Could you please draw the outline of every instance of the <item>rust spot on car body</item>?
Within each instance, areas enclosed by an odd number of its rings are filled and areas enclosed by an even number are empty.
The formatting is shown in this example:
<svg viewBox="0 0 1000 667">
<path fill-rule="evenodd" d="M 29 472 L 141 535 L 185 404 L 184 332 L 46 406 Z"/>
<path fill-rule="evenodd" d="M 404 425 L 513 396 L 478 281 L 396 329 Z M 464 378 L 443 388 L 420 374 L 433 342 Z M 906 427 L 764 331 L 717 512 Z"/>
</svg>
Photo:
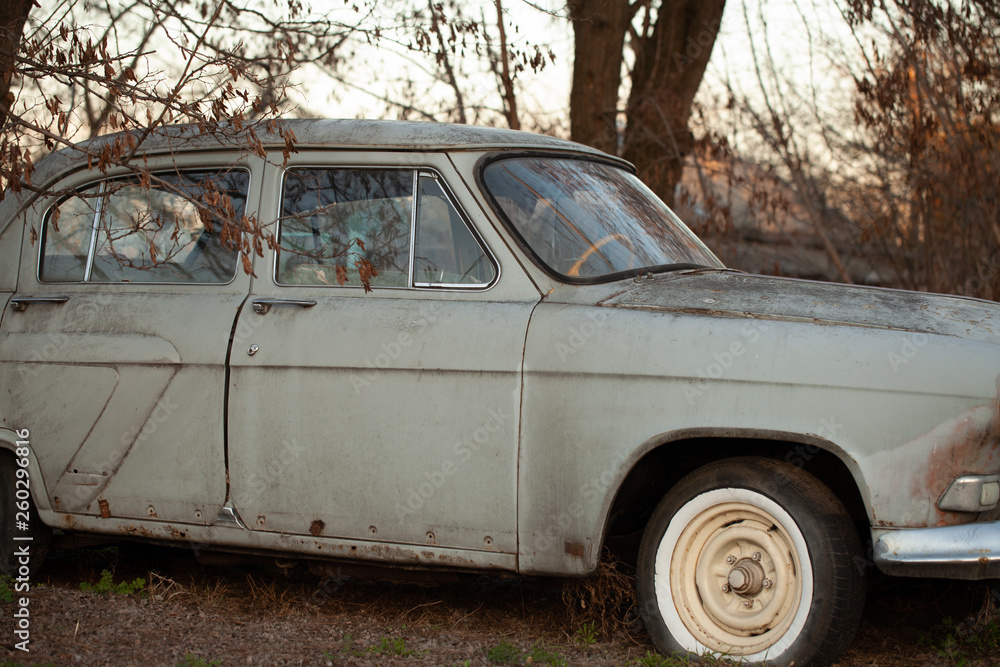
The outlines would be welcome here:
<svg viewBox="0 0 1000 667">
<path fill-rule="evenodd" d="M 880 498 L 873 499 L 873 505 L 881 505 L 882 511 L 876 510 L 876 525 L 899 527 L 946 526 L 967 523 L 975 519 L 975 513 L 943 511 L 936 506 L 938 501 L 953 479 L 965 474 L 982 474 L 1000 471 L 1000 398 L 971 408 L 897 449 L 879 454 L 870 461 L 872 470 L 884 477 L 885 484 L 874 485 L 884 489 Z M 887 510 L 886 517 L 893 517 L 890 522 L 877 516 Z M 998 378 L 998 395 L 1000 395 L 1000 378 Z"/>
<path fill-rule="evenodd" d="M 110 518 L 111 515 L 109 505 L 107 500 L 102 498 L 98 500 L 100 511 L 100 516 L 103 518 Z"/>
<path fill-rule="evenodd" d="M 325 522 L 319 519 L 317 519 L 311 522 L 309 531 L 314 537 L 318 537 L 322 532 L 325 527 Z"/>
<path fill-rule="evenodd" d="M 156 533 L 142 526 L 127 525 L 119 527 L 118 531 L 123 534 L 130 535 L 137 535 L 148 538 L 158 537 Z"/>
</svg>

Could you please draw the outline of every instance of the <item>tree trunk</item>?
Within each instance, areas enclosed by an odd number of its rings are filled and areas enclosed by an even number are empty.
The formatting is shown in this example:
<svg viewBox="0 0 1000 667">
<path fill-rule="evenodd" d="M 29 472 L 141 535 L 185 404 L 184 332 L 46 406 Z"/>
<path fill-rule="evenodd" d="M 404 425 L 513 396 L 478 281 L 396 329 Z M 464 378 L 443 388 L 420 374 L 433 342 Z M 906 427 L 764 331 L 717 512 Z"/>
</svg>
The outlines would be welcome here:
<svg viewBox="0 0 1000 667">
<path fill-rule="evenodd" d="M 651 35 L 636 37 L 634 47 L 636 59 L 632 75 L 632 87 L 626 109 L 628 120 L 625 136 L 624 157 L 635 164 L 642 179 L 669 205 L 673 204 L 675 187 L 681 177 L 685 157 L 692 151 L 694 142 L 688 126 L 693 101 L 702 79 L 720 26 L 725 0 L 663 0 Z"/>
<path fill-rule="evenodd" d="M 570 103 L 571 136 L 573 140 L 613 154 L 618 154 L 618 140 L 617 121 L 624 41 L 633 14 L 627 0 L 570 0 L 569 9 L 574 28 L 575 55 Z"/>
<path fill-rule="evenodd" d="M 15 100 L 10 90 L 16 68 L 16 57 L 20 47 L 23 30 L 31 9 L 34 4 L 34 0 L 4 0 L 0 5 L 0 131 L 7 130 L 10 110 Z"/>
</svg>

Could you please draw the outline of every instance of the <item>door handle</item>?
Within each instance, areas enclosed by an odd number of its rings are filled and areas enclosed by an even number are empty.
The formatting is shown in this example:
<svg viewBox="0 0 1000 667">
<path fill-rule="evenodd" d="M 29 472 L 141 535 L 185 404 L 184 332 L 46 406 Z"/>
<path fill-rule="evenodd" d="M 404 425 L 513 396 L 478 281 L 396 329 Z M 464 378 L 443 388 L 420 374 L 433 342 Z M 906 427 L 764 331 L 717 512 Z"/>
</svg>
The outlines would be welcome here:
<svg viewBox="0 0 1000 667">
<path fill-rule="evenodd" d="M 313 307 L 318 303 L 314 300 L 294 299 L 266 298 L 259 298 L 252 301 L 253 310 L 257 313 L 262 315 L 267 314 L 272 306 L 293 306 L 305 308 Z"/>
<path fill-rule="evenodd" d="M 61 304 L 69 301 L 69 296 L 36 297 L 26 296 L 24 297 L 13 297 L 10 301 L 12 310 L 16 312 L 24 312 L 30 304 Z"/>
</svg>

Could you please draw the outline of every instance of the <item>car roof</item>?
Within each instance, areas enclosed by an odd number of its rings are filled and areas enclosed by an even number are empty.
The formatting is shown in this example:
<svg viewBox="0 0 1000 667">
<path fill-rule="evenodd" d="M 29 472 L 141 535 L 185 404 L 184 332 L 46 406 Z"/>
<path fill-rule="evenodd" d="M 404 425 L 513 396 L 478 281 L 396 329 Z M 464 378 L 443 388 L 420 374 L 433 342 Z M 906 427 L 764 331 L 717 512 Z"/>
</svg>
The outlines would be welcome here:
<svg viewBox="0 0 1000 667">
<path fill-rule="evenodd" d="M 498 151 L 503 150 L 568 152 L 611 160 L 631 169 L 625 161 L 584 145 L 554 137 L 500 128 L 419 121 L 356 119 L 279 119 L 254 125 L 254 133 L 264 149 L 285 147 L 286 141 L 278 129 L 290 130 L 294 137 L 294 145 L 297 151 L 328 149 L 351 149 L 368 148 L 399 151 Z M 240 131 L 234 124 L 221 124 L 215 132 L 193 124 L 165 126 L 145 139 L 136 157 L 150 156 L 209 150 L 242 150 L 250 152 L 251 140 L 245 123 Z M 37 162 L 32 181 L 35 186 L 45 189 L 69 172 L 88 167 L 88 160 L 84 152 L 72 146 L 52 153 Z M 0 201 L 0 233 L 20 208 L 35 199 L 36 195 L 25 190 L 20 196 L 9 196 Z M 101 136 L 77 145 L 98 148 L 111 145 L 125 134 L 116 133 Z M 142 132 L 134 131 L 133 136 L 139 137 Z"/>
<path fill-rule="evenodd" d="M 585 154 L 626 163 L 595 149 L 570 141 L 548 136 L 500 128 L 430 122 L 358 119 L 291 119 L 263 123 L 254 127 L 254 131 L 263 148 L 281 148 L 287 143 L 277 129 L 291 130 L 296 150 L 371 148 L 385 150 L 465 150 L 476 151 L 491 150 L 566 151 Z M 215 149 L 247 149 L 252 140 L 246 132 L 247 124 L 241 132 L 229 124 L 220 126 L 220 131 L 206 131 L 195 124 L 169 126 L 146 138 L 138 154 L 147 156 Z M 81 151 L 69 146 L 50 155 L 38 162 L 35 183 L 41 183 L 81 165 L 84 157 Z M 112 144 L 122 133 L 101 136 L 78 145 L 93 148 Z"/>
</svg>

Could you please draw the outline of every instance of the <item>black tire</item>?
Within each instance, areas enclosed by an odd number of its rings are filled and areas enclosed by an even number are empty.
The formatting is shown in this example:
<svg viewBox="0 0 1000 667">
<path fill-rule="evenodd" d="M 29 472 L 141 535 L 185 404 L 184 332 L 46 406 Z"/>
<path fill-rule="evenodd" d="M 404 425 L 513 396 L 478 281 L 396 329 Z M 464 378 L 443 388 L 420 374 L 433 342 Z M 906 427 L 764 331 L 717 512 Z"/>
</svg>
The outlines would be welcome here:
<svg viewBox="0 0 1000 667">
<path fill-rule="evenodd" d="M 644 532 L 638 559 L 637 582 L 642 617 L 654 643 L 662 653 L 712 654 L 778 665 L 821 665 L 836 661 L 848 647 L 859 625 L 864 603 L 864 571 L 860 541 L 844 505 L 814 476 L 792 465 L 774 460 L 748 457 L 723 460 L 698 469 L 681 480 L 657 506 Z"/>
<path fill-rule="evenodd" d="M 28 575 L 33 575 L 41 566 L 47 554 L 51 536 L 51 529 L 42 523 L 30 493 L 25 506 L 24 491 L 24 484 L 18 485 L 17 466 L 14 458 L 8 451 L 0 451 L 0 574 L 11 576 L 22 576 L 27 573 L 22 569 L 23 549 L 27 547 Z M 23 522 L 25 509 L 26 508 L 28 529 L 24 530 L 19 528 L 19 522 Z"/>
</svg>

